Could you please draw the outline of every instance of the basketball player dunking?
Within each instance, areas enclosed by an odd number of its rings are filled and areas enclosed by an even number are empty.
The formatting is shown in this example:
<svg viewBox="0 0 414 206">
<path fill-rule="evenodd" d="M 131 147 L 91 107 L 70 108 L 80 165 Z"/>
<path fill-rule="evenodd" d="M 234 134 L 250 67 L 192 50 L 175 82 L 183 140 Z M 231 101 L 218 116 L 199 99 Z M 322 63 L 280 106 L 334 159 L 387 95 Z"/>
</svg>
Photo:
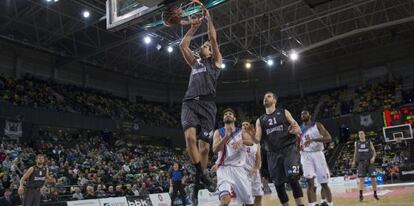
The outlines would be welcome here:
<svg viewBox="0 0 414 206">
<path fill-rule="evenodd" d="M 213 141 L 213 152 L 218 154 L 218 158 L 216 162 L 217 168 L 217 184 L 219 195 L 220 205 L 225 206 L 229 205 L 231 200 L 231 196 L 234 195 L 238 203 L 253 206 L 254 202 L 252 194 L 251 182 L 249 180 L 249 172 L 244 168 L 247 154 L 245 144 L 252 144 L 250 137 L 244 130 L 235 127 L 235 123 L 236 119 L 234 111 L 231 109 L 225 109 L 223 117 L 224 127 L 221 128 L 215 131 Z"/>
<path fill-rule="evenodd" d="M 317 205 L 316 200 L 315 183 L 314 179 L 316 178 L 318 182 L 321 186 L 327 199 L 329 206 L 333 206 L 332 199 L 332 195 L 330 189 L 328 185 L 330 174 L 325 157 L 323 152 L 324 146 L 323 144 L 331 141 L 331 136 L 322 124 L 318 122 L 311 122 L 311 116 L 308 111 L 301 111 L 301 119 L 303 123 L 301 127 L 301 132 L 302 132 L 300 141 L 301 157 L 301 162 L 303 170 L 304 176 L 308 181 L 308 186 L 307 191 L 309 206 L 313 206 Z"/>
<path fill-rule="evenodd" d="M 48 169 L 45 165 L 45 158 L 42 154 L 36 155 L 36 165 L 29 168 L 23 176 L 20 181 L 20 185 L 18 191 L 21 196 L 23 193 L 23 201 L 22 206 L 39 206 L 41 194 L 40 190 L 44 185 L 46 179 L 51 181 L 54 179 L 49 176 Z M 27 184 L 24 186 L 25 182 Z"/>
<path fill-rule="evenodd" d="M 200 49 L 199 55 L 201 59 L 196 59 L 189 47 L 192 37 L 202 23 L 202 19 L 196 19 L 192 21 L 191 27 L 182 40 L 180 48 L 185 60 L 191 68 L 190 78 L 188 88 L 182 103 L 181 120 L 182 125 L 185 135 L 187 150 L 191 160 L 196 169 L 195 186 L 192 199 L 195 206 L 197 202 L 198 191 L 202 185 L 206 186 L 209 191 L 214 191 L 215 189 L 208 175 L 203 171 L 207 169 L 208 161 L 208 157 L 211 138 L 214 131 L 216 114 L 217 110 L 215 102 L 217 80 L 220 74 L 222 58 L 217 41 L 216 32 L 211 18 L 208 11 L 205 8 L 204 12 L 208 27 L 209 42 L 204 43 Z M 201 139 L 197 148 L 197 136 Z"/>
<path fill-rule="evenodd" d="M 252 186 L 252 194 L 254 198 L 254 205 L 257 206 L 261 206 L 262 197 L 264 194 L 263 187 L 261 179 L 260 171 L 262 162 L 261 159 L 261 153 L 260 144 L 256 144 L 252 142 L 250 145 L 245 145 L 247 154 L 245 168 L 249 174 L 250 179 Z M 246 121 L 242 123 L 242 129 L 246 131 L 250 127 L 250 123 Z"/>
<path fill-rule="evenodd" d="M 377 193 L 377 188 L 374 163 L 376 156 L 376 152 L 374 147 L 372 143 L 369 139 L 366 139 L 366 135 L 364 130 L 361 130 L 358 132 L 359 140 L 355 142 L 355 147 L 353 160 L 352 167 L 355 167 L 357 160 L 357 166 L 359 181 L 359 199 L 362 203 L 363 199 L 363 193 L 365 178 L 367 174 L 371 177 L 371 181 L 374 193 L 374 199 L 379 200 Z"/>
<path fill-rule="evenodd" d="M 283 206 L 288 206 L 289 199 L 286 192 L 285 183 L 290 183 L 294 197 L 298 206 L 303 206 L 303 193 L 298 181 L 300 177 L 300 171 L 299 152 L 296 143 L 297 137 L 300 133 L 300 128 L 297 122 L 295 121 L 290 112 L 280 107 L 276 107 L 277 102 L 277 98 L 275 94 L 271 92 L 266 92 L 263 103 L 265 107 L 266 113 L 257 119 L 256 124 L 256 132 L 252 127 L 248 129 L 248 133 L 252 136 L 253 140 L 257 144 L 261 142 L 262 148 L 267 152 L 267 160 L 269 173 L 275 185 L 279 199 Z"/>
</svg>

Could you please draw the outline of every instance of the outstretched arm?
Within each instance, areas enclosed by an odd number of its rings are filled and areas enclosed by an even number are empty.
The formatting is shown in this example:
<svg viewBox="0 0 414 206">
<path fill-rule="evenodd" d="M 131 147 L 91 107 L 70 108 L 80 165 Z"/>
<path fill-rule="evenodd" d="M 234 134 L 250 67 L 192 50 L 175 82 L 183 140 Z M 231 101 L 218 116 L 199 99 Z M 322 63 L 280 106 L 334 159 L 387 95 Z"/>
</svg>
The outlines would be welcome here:
<svg viewBox="0 0 414 206">
<path fill-rule="evenodd" d="M 214 26 L 213 22 L 208 10 L 206 9 L 204 9 L 205 15 L 207 19 L 208 23 L 208 34 L 212 49 L 212 55 L 215 62 L 215 64 L 217 68 L 221 68 L 222 62 L 222 57 L 217 40 L 217 36 L 215 27 Z"/>
<path fill-rule="evenodd" d="M 198 29 L 201 24 L 201 21 L 199 20 L 194 20 L 191 27 L 185 35 L 182 40 L 180 44 L 180 49 L 182 54 L 188 65 L 190 65 L 190 67 L 194 66 L 197 62 L 191 51 L 190 47 L 190 43 L 193 36 Z"/>
<path fill-rule="evenodd" d="M 290 127 L 289 132 L 292 134 L 299 135 L 301 133 L 300 128 L 298 124 L 294 118 L 292 117 L 291 113 L 287 110 L 285 110 L 285 115 L 287 119 L 288 123 L 289 121 Z"/>
</svg>

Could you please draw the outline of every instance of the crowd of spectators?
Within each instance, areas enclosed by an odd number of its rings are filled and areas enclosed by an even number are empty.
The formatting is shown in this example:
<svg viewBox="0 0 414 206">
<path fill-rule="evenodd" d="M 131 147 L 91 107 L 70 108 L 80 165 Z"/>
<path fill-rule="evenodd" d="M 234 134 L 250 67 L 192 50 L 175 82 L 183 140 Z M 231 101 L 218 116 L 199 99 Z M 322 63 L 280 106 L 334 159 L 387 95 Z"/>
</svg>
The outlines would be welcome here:
<svg viewBox="0 0 414 206">
<path fill-rule="evenodd" d="M 138 121 L 147 125 L 171 127 L 178 127 L 178 120 L 164 110 L 166 109 L 160 105 L 149 103 L 133 103 L 125 99 L 113 95 L 109 93 L 94 89 L 79 87 L 81 86 L 59 84 L 52 80 L 42 80 L 26 74 L 23 78 L 19 79 L 0 77 L 0 100 L 19 106 L 27 106 L 35 108 L 41 108 L 59 111 L 79 113 L 86 115 L 100 116 L 129 121 Z"/>
<path fill-rule="evenodd" d="M 28 167 L 34 165 L 35 154 L 42 153 L 47 156 L 50 173 L 55 180 L 54 182 L 49 182 L 41 189 L 42 201 L 46 202 L 76 199 L 88 199 L 100 197 L 111 197 L 133 195 L 144 195 L 169 191 L 169 170 L 173 162 L 177 162 L 192 171 L 191 165 L 182 151 L 173 150 L 169 147 L 144 145 L 126 141 L 115 137 L 109 143 L 95 133 L 89 132 L 84 132 L 75 136 L 71 135 L 48 135 L 38 137 L 36 142 L 30 145 L 10 143 L 2 143 L 0 150 L 0 159 L 2 163 L 0 170 L 1 179 L 0 186 L 0 194 L 4 194 L 9 188 L 15 198 L 19 199 L 17 193 L 20 179 Z"/>
</svg>

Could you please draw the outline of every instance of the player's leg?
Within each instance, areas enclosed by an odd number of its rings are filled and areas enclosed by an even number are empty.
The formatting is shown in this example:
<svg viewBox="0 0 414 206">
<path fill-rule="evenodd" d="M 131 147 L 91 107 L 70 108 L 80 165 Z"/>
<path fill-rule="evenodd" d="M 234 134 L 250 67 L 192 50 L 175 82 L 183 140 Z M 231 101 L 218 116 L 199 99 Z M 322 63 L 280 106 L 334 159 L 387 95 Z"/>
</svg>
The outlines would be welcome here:
<svg viewBox="0 0 414 206">
<path fill-rule="evenodd" d="M 316 177 L 317 181 L 321 184 L 321 194 L 323 190 L 323 196 L 324 194 L 323 200 L 326 196 L 327 201 L 327 205 L 331 206 L 332 204 L 333 206 L 332 200 L 332 196 L 331 191 L 328 185 L 329 180 L 330 176 L 330 172 L 328 166 L 326 162 L 325 156 L 322 151 L 320 152 L 316 152 L 312 154 L 313 162 L 315 167 Z"/>
<path fill-rule="evenodd" d="M 321 187 L 321 191 L 320 195 L 321 195 L 320 205 L 325 204 L 323 203 L 327 203 L 325 192 L 323 187 Z"/>
<path fill-rule="evenodd" d="M 192 163 L 196 168 L 196 172 L 201 174 L 202 170 L 200 162 L 200 156 L 197 145 L 197 137 L 196 139 L 197 129 L 196 129 L 200 124 L 200 123 L 195 112 L 193 112 L 197 109 L 194 107 L 197 107 L 196 103 L 192 101 L 187 101 L 189 102 L 183 102 L 182 106 L 181 117 L 181 121 L 185 136 L 186 143 L 186 147 L 187 151 Z"/>
<path fill-rule="evenodd" d="M 296 205 L 300 206 L 304 205 L 302 188 L 300 186 L 299 181 L 301 174 L 300 157 L 296 145 L 292 145 L 283 149 L 283 156 L 284 174 L 288 181 L 292 189 L 292 192 L 295 199 Z"/>
<path fill-rule="evenodd" d="M 40 189 L 35 189 L 37 190 L 33 190 L 33 197 L 34 195 L 33 199 L 33 203 L 32 206 L 38 206 L 40 205 L 41 195 Z"/>
<path fill-rule="evenodd" d="M 22 204 L 22 206 L 32 206 L 34 202 L 34 192 L 32 192 L 32 189 L 25 189 L 24 192 Z"/>
<path fill-rule="evenodd" d="M 252 192 L 252 185 L 250 180 L 249 182 L 249 172 L 242 167 L 230 167 L 229 170 L 231 172 L 230 175 L 231 178 L 234 183 L 232 186 L 233 191 L 235 192 L 237 201 L 242 204 L 246 206 L 253 206 L 254 204 L 254 198 Z"/>
<path fill-rule="evenodd" d="M 375 167 L 373 165 L 369 165 L 369 172 L 371 179 L 372 186 L 374 194 L 373 195 L 376 200 L 379 200 L 377 193 L 377 185 L 375 171 Z"/>
<path fill-rule="evenodd" d="M 303 170 L 303 175 L 306 179 L 308 184 L 307 191 L 308 202 L 310 206 L 314 206 L 316 203 L 316 189 L 314 179 L 316 176 L 314 164 L 312 157 L 312 153 L 306 152 L 302 152 L 301 155 L 301 163 Z"/>
<path fill-rule="evenodd" d="M 366 162 L 362 161 L 361 161 L 359 162 L 358 163 L 358 169 L 357 169 L 359 180 L 358 188 L 359 190 L 359 201 L 362 202 L 363 200 L 363 195 L 364 185 L 365 177 L 367 173 L 367 169 Z"/>
<path fill-rule="evenodd" d="M 263 185 L 261 181 L 261 177 L 260 172 L 259 170 L 255 177 L 254 176 L 250 178 L 251 182 L 252 194 L 254 198 L 254 205 L 257 206 L 261 206 L 262 198 L 263 194 L 264 196 Z M 251 171 L 247 171 L 248 175 L 250 172 Z"/>
<path fill-rule="evenodd" d="M 274 183 L 276 190 L 280 203 L 284 206 L 289 206 L 289 199 L 287 193 L 286 194 L 285 182 L 287 182 L 287 179 L 285 178 L 284 171 L 283 159 L 279 153 L 269 152 L 267 152 L 267 156 L 268 170 L 273 183 Z"/>
<path fill-rule="evenodd" d="M 232 189 L 232 185 L 234 185 L 230 182 L 231 178 L 231 174 L 230 176 L 228 167 L 224 166 L 222 166 L 217 169 L 217 181 L 220 205 L 221 206 L 227 206 L 230 204 L 231 198 L 230 194 L 231 194 Z"/>
<path fill-rule="evenodd" d="M 208 157 L 210 149 L 210 144 L 205 141 L 199 141 L 199 145 L 200 159 L 201 166 L 204 171 L 207 168 L 208 164 Z"/>
</svg>

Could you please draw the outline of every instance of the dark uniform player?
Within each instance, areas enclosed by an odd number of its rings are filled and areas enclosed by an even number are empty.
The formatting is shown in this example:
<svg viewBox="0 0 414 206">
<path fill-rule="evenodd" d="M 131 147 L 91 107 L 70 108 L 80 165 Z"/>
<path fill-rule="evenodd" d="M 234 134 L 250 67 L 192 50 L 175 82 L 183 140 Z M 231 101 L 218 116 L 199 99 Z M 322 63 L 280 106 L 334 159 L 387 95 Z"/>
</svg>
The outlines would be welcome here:
<svg viewBox="0 0 414 206">
<path fill-rule="evenodd" d="M 208 10 L 204 9 L 205 18 L 208 22 L 208 31 L 209 41 L 202 45 L 199 54 L 201 59 L 196 59 L 189 47 L 191 39 L 201 24 L 201 19 L 193 19 L 191 27 L 184 37 L 180 45 L 180 48 L 184 58 L 191 68 L 191 72 L 188 89 L 183 100 L 181 115 L 181 121 L 185 136 L 188 153 L 192 162 L 196 169 L 195 189 L 193 193 L 193 204 L 197 206 L 197 195 L 202 183 L 211 191 L 216 190 L 208 176 L 202 172 L 207 168 L 210 143 L 215 127 L 215 120 L 217 109 L 215 104 L 217 80 L 220 74 L 220 70 L 222 62 L 222 58 L 217 41 L 216 32 L 211 18 L 209 14 Z M 197 146 L 197 135 L 202 141 L 199 142 L 199 149 Z"/>
<path fill-rule="evenodd" d="M 44 165 L 45 161 L 45 157 L 41 154 L 36 156 L 36 165 L 29 168 L 23 176 L 20 181 L 20 185 L 18 191 L 19 195 L 23 194 L 23 202 L 22 206 L 39 206 L 41 193 L 40 190 L 44 185 L 46 179 L 52 180 L 48 173 L 48 168 Z M 26 184 L 24 188 L 25 181 Z"/>
<path fill-rule="evenodd" d="M 264 105 L 267 113 L 263 115 L 256 121 L 256 132 L 253 128 L 249 128 L 249 132 L 253 137 L 255 143 L 261 143 L 262 147 L 267 153 L 267 160 L 269 173 L 275 185 L 280 202 L 285 206 L 289 201 L 284 184 L 288 182 L 291 186 L 297 205 L 303 205 L 303 193 L 298 181 L 300 177 L 300 165 L 299 152 L 297 146 L 296 147 L 297 136 L 300 132 L 300 128 L 297 122 L 293 118 L 290 112 L 280 107 L 276 107 L 277 97 L 271 92 L 267 92 L 264 97 Z"/>
<path fill-rule="evenodd" d="M 361 130 L 358 132 L 359 140 L 355 142 L 355 146 L 354 155 L 353 159 L 352 166 L 355 167 L 357 159 L 357 168 L 359 179 L 359 200 L 363 202 L 363 197 L 364 181 L 367 174 L 371 177 L 371 181 L 374 193 L 374 199 L 379 200 L 377 193 L 377 187 L 375 173 L 375 168 L 373 164 L 375 161 L 376 156 L 376 152 L 374 147 L 371 141 L 366 139 L 365 131 Z"/>
</svg>

